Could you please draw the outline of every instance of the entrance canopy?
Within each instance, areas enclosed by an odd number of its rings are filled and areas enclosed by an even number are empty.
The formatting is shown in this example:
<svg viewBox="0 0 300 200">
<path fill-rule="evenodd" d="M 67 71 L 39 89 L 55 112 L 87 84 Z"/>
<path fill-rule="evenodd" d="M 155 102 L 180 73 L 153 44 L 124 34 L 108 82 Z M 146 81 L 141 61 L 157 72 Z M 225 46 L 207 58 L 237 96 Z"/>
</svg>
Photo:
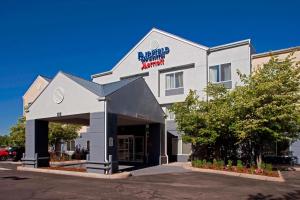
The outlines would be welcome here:
<svg viewBox="0 0 300 200">
<path fill-rule="evenodd" d="M 28 166 L 41 167 L 49 165 L 48 148 L 48 122 L 55 122 L 79 124 L 89 126 L 88 130 L 86 134 L 90 143 L 89 155 L 87 159 L 87 168 L 88 172 L 107 172 L 108 169 L 113 172 L 118 169 L 117 136 L 118 126 L 123 126 L 144 124 L 148 124 L 148 137 L 152 147 L 146 152 L 149 152 L 148 161 L 154 163 L 159 163 L 162 148 L 160 147 L 162 135 L 164 131 L 164 113 L 150 89 L 143 78 L 135 78 L 127 79 L 107 84 L 99 84 L 89 81 L 61 72 L 60 71 L 33 103 L 29 107 L 27 111 L 26 126 L 26 147 L 24 165 Z"/>
<path fill-rule="evenodd" d="M 61 121 L 72 122 L 72 121 L 86 124 L 88 114 L 98 112 L 107 112 L 153 122 L 164 123 L 164 113 L 148 86 L 143 78 L 133 78 L 102 85 L 89 81 L 61 72 L 60 71 L 34 102 L 32 102 L 27 111 L 27 120 L 42 119 L 49 121 Z M 107 101 L 107 108 L 105 108 L 104 102 Z"/>
</svg>

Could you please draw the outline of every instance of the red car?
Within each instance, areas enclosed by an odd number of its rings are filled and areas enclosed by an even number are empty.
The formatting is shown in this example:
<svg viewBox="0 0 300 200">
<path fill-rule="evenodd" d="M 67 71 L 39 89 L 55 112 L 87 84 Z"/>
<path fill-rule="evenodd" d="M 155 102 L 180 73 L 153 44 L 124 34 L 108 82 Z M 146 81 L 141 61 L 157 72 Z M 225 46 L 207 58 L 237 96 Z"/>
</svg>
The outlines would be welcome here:
<svg viewBox="0 0 300 200">
<path fill-rule="evenodd" d="M 0 149 L 0 160 L 5 161 L 3 160 L 7 160 L 9 153 L 6 149 Z"/>
</svg>

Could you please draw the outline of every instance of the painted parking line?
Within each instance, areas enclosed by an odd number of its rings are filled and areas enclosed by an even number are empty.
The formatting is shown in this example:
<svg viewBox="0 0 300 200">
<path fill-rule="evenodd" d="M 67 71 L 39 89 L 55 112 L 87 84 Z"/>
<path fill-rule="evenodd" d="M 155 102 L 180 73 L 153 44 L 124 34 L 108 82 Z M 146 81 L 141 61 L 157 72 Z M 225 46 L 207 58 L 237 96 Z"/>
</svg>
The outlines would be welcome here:
<svg viewBox="0 0 300 200">
<path fill-rule="evenodd" d="M 5 171 L 10 170 L 12 169 L 2 168 L 0 166 L 0 171 Z"/>
</svg>

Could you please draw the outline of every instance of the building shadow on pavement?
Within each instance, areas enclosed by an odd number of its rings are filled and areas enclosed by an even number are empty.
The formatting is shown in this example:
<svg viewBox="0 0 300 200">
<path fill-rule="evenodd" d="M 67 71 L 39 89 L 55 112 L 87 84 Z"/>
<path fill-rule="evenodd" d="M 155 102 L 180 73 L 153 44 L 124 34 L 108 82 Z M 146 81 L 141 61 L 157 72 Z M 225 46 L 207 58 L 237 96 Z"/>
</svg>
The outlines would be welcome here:
<svg viewBox="0 0 300 200">
<path fill-rule="evenodd" d="M 274 197 L 274 195 L 265 195 L 261 193 L 257 193 L 256 195 L 249 195 L 248 200 L 299 200 L 300 198 L 300 190 L 297 190 L 293 192 L 289 192 L 285 194 L 284 194 L 280 197 Z"/>
</svg>

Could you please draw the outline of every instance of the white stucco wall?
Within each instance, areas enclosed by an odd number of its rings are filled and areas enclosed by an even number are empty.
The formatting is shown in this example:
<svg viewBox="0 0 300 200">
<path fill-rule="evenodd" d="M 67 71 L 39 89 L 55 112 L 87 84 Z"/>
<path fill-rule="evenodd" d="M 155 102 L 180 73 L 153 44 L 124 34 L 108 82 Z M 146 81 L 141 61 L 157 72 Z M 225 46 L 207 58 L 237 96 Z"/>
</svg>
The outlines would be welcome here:
<svg viewBox="0 0 300 200">
<path fill-rule="evenodd" d="M 189 90 L 185 88 L 200 90 L 206 86 L 206 74 L 205 70 L 206 66 L 206 50 L 200 48 L 186 43 L 182 41 L 156 32 L 153 32 L 138 46 L 114 69 L 112 74 L 92 79 L 95 82 L 100 83 L 106 83 L 114 81 L 118 81 L 122 77 L 148 72 L 149 72 L 149 76 L 145 77 L 147 83 L 160 104 L 170 103 L 174 102 L 183 101 Z M 184 82 L 185 94 L 165 97 L 165 83 L 164 74 L 160 74 L 159 70 L 186 65 L 195 63 L 195 68 L 193 69 L 184 70 Z M 138 52 L 143 52 L 152 50 L 151 45 L 153 41 L 157 41 L 159 45 L 159 48 L 169 47 L 170 53 L 166 55 L 165 64 L 163 65 L 144 70 L 141 69 L 142 63 L 138 59 Z M 160 86 L 160 92 L 157 91 Z M 159 75 L 160 77 L 160 81 L 158 81 Z"/>
<path fill-rule="evenodd" d="M 208 57 L 208 65 L 211 66 L 228 63 L 231 63 L 231 71 L 232 85 L 233 87 L 237 84 L 241 83 L 240 79 L 237 73 L 237 69 L 238 70 L 242 73 L 248 75 L 250 74 L 251 57 L 250 51 L 251 49 L 249 45 L 243 45 L 237 47 L 221 50 L 215 52 L 211 52 Z"/>
<path fill-rule="evenodd" d="M 241 83 L 236 72 L 238 68 L 243 73 L 248 75 L 250 73 L 251 59 L 250 46 L 248 43 L 244 43 L 240 46 L 236 45 L 230 48 L 224 48 L 220 50 L 210 52 L 207 57 L 207 49 L 192 45 L 190 43 L 153 31 L 128 55 L 117 65 L 113 69 L 111 74 L 106 75 L 94 78 L 93 81 L 102 84 L 120 80 L 120 78 L 143 73 L 148 72 L 150 76 L 145 76 L 144 78 L 160 104 L 168 104 L 176 102 L 184 101 L 184 100 L 190 89 L 196 90 L 201 98 L 205 98 L 204 88 L 206 87 L 208 73 L 209 73 L 208 67 L 214 65 L 229 63 L 231 63 L 231 68 L 232 86 L 234 87 L 236 83 Z M 153 41 L 157 41 L 159 45 L 159 48 L 169 47 L 170 51 L 166 56 L 164 65 L 159 66 L 144 70 L 141 69 L 142 64 L 138 59 L 138 52 L 144 52 L 152 50 L 151 45 Z M 193 68 L 180 69 L 172 71 L 171 72 L 183 71 L 184 94 L 167 96 L 165 94 L 165 75 L 170 72 L 161 72 L 164 70 L 184 66 L 190 64 L 194 64 Z"/>
<path fill-rule="evenodd" d="M 98 96 L 87 90 L 78 84 L 61 73 L 58 73 L 52 81 L 40 96 L 36 100 L 31 106 L 27 115 L 27 120 L 36 119 L 48 118 L 57 116 L 57 113 L 61 113 L 61 116 L 65 116 L 85 113 L 94 112 L 104 112 L 104 103 L 97 100 Z M 64 98 L 62 102 L 58 104 L 54 102 L 53 98 L 54 92 L 58 88 L 62 88 L 64 92 Z"/>
</svg>

